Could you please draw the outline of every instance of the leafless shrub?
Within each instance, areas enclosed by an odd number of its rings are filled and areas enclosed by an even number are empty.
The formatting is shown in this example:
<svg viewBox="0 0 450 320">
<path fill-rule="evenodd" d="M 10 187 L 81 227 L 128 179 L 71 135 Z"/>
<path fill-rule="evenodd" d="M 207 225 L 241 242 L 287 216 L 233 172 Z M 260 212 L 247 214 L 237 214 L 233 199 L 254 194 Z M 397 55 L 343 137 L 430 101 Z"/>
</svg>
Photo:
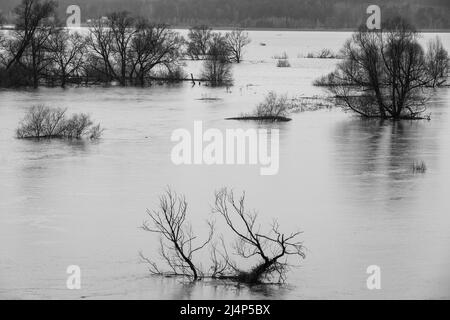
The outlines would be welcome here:
<svg viewBox="0 0 450 320">
<path fill-rule="evenodd" d="M 96 125 L 91 127 L 91 128 L 88 133 L 89 139 L 92 140 L 98 140 L 101 136 L 103 134 L 104 130 L 105 129 L 101 128 L 100 124 L 98 124 Z"/>
<path fill-rule="evenodd" d="M 49 18 L 54 17 L 56 12 L 57 2 L 49 0 L 22 0 L 20 4 L 14 8 L 16 29 L 8 46 L 9 52 L 8 60 L 6 64 L 6 70 L 10 70 L 14 66 L 18 64 L 23 64 L 28 54 L 34 60 L 32 72 L 36 82 L 37 73 L 39 73 L 41 66 L 36 59 L 43 60 L 43 56 L 42 52 L 45 46 L 46 39 L 50 34 L 54 26 Z M 37 87 L 37 82 L 33 84 Z"/>
<path fill-rule="evenodd" d="M 48 45 L 48 49 L 50 53 L 50 58 L 52 62 L 52 73 L 60 79 L 61 87 L 65 87 L 67 82 L 71 77 L 75 77 L 81 72 L 83 63 L 86 63 L 84 57 L 86 53 L 86 41 L 80 34 L 76 33 L 72 34 L 68 31 L 63 29 L 59 29 L 49 38 Z"/>
<path fill-rule="evenodd" d="M 197 238 L 194 234 L 192 227 L 186 219 L 187 211 L 187 203 L 184 196 L 179 196 L 169 188 L 160 198 L 159 210 L 147 211 L 149 221 L 144 222 L 142 228 L 146 231 L 157 233 L 161 236 L 160 241 L 160 255 L 171 271 L 161 271 L 157 263 L 141 255 L 142 258 L 148 263 L 150 272 L 154 274 L 181 276 L 191 277 L 194 281 L 199 279 L 201 271 L 199 267 L 195 265 L 193 259 L 194 254 L 205 247 L 211 242 L 215 228 L 211 222 L 208 223 L 209 229 L 209 234 L 206 240 L 196 246 L 194 242 Z"/>
<path fill-rule="evenodd" d="M 417 173 L 425 173 L 427 171 L 427 167 L 424 161 L 419 161 L 421 162 L 414 161 L 413 165 L 412 166 L 412 170 L 414 174 Z"/>
<path fill-rule="evenodd" d="M 70 118 L 65 121 L 64 128 L 63 133 L 64 131 L 64 136 L 70 138 L 80 138 L 88 132 L 93 123 L 90 119 L 89 115 L 81 113 L 82 114 L 75 114 Z"/>
<path fill-rule="evenodd" d="M 287 115 L 289 108 L 289 104 L 287 95 L 278 95 L 275 91 L 270 91 L 263 102 L 259 104 L 254 112 L 253 116 L 264 117 L 283 117 Z"/>
<path fill-rule="evenodd" d="M 188 35 L 187 54 L 194 60 L 199 60 L 203 58 L 207 55 L 209 50 L 210 42 L 213 36 L 213 33 L 211 28 L 205 25 L 198 26 L 190 27 Z"/>
<path fill-rule="evenodd" d="M 216 241 L 211 244 L 210 253 L 210 259 L 211 265 L 209 269 L 209 276 L 213 279 L 222 279 L 237 280 L 236 275 L 240 273 L 240 271 L 235 262 L 232 261 L 223 237 L 222 235 L 219 242 Z"/>
<path fill-rule="evenodd" d="M 141 257 L 148 265 L 150 273 L 157 275 L 188 277 L 196 281 L 202 278 L 224 279 L 252 284 L 270 281 L 276 278 L 278 282 L 285 282 L 286 274 L 290 266 L 288 258 L 294 256 L 301 258 L 305 257 L 303 244 L 297 240 L 300 232 L 285 234 L 281 232 L 278 223 L 274 222 L 269 231 L 265 233 L 261 232 L 261 227 L 257 222 L 257 214 L 246 212 L 244 205 L 245 195 L 241 196 L 239 200 L 235 201 L 233 192 L 223 189 L 215 194 L 215 201 L 213 212 L 219 214 L 224 220 L 226 225 L 237 237 L 232 254 L 229 250 L 222 235 L 218 241 L 213 239 L 215 229 L 213 224 L 208 221 L 209 234 L 205 240 L 195 244 L 197 237 L 187 219 L 187 203 L 185 199 L 169 189 L 160 198 L 159 208 L 153 211 L 147 210 L 149 221 L 143 223 L 143 230 L 160 234 L 160 256 L 170 270 L 162 270 L 154 260 L 147 258 L 141 253 Z M 203 273 L 199 263 L 194 263 L 194 254 L 209 246 L 211 266 Z M 245 260 L 249 259 L 255 262 L 255 266 L 248 271 L 243 271 L 231 258 L 233 254 Z"/>
<path fill-rule="evenodd" d="M 286 278 L 286 273 L 289 267 L 288 260 L 288 256 L 295 256 L 301 258 L 305 258 L 304 249 L 303 244 L 296 239 L 301 233 L 297 232 L 287 235 L 281 232 L 278 223 L 274 222 L 270 231 L 265 233 L 261 233 L 261 227 L 257 222 L 258 215 L 247 211 L 244 204 L 245 198 L 245 192 L 236 202 L 233 192 L 223 189 L 215 194 L 215 200 L 214 211 L 222 216 L 228 226 L 237 237 L 234 248 L 236 254 L 242 258 L 247 259 L 256 258 L 258 261 L 256 265 L 248 271 L 239 271 L 235 276 L 239 282 L 250 283 L 259 283 L 277 276 L 279 282 L 284 282 Z M 230 266 L 235 266 L 235 263 L 226 263 Z"/>
<path fill-rule="evenodd" d="M 282 68 L 286 68 L 291 67 L 289 60 L 285 59 L 279 59 L 276 66 Z"/>
<path fill-rule="evenodd" d="M 363 117 L 391 119 L 428 119 L 430 116 L 424 115 L 429 94 L 423 89 L 428 86 L 432 80 L 427 71 L 427 65 L 424 51 L 418 40 L 418 35 L 414 28 L 405 20 L 398 18 L 386 22 L 385 28 L 379 32 L 373 32 L 362 27 L 346 43 L 342 52 L 345 59 L 339 63 L 335 72 L 316 81 L 315 85 L 326 85 L 328 90 L 333 94 L 337 105 L 345 109 L 351 110 Z"/>
<path fill-rule="evenodd" d="M 79 139 L 83 136 L 89 133 L 91 137 L 98 139 L 102 132 L 99 125 L 92 127 L 93 123 L 89 115 L 81 113 L 72 115 L 70 118 L 66 119 L 66 109 L 48 107 L 43 105 L 39 105 L 37 106 L 33 106 L 26 114 L 16 131 L 16 136 L 21 139 L 28 138 L 72 138 Z"/>
<path fill-rule="evenodd" d="M 443 86 L 447 81 L 450 74 L 450 59 L 449 55 L 447 51 L 444 47 L 439 37 L 436 38 L 428 43 L 428 50 L 426 54 L 426 63 L 427 71 L 431 79 L 430 86 L 435 87 Z"/>
<path fill-rule="evenodd" d="M 28 138 L 32 137 L 36 138 L 45 137 L 52 137 L 60 135 L 64 128 L 65 114 L 66 110 L 58 108 L 50 108 L 43 105 L 38 105 L 32 107 L 26 114 L 19 126 L 16 132 L 18 138 Z"/>
<path fill-rule="evenodd" d="M 207 54 L 208 59 L 204 61 L 203 66 L 202 74 L 202 78 L 209 82 L 213 86 L 229 86 L 232 82 L 232 67 L 230 61 L 230 54 L 226 40 L 227 39 L 219 34 L 214 34 L 210 41 L 209 48 Z"/>
<path fill-rule="evenodd" d="M 180 34 L 170 29 L 167 25 L 150 23 L 150 21 L 132 16 L 126 11 L 112 13 L 106 17 L 95 19 L 89 19 L 89 32 L 86 37 L 69 32 L 60 26 L 57 16 L 57 0 L 23 0 L 14 10 L 16 28 L 6 38 L 0 34 L 0 86 L 30 86 L 37 87 L 42 84 L 53 86 L 58 83 L 63 87 L 69 84 L 92 84 L 116 82 L 123 86 L 130 84 L 144 85 L 153 80 L 151 75 L 157 67 L 167 69 L 167 81 L 179 80 L 182 73 L 173 66 L 180 64 L 184 40 Z"/>
<path fill-rule="evenodd" d="M 337 59 L 342 57 L 331 50 L 326 48 L 324 49 L 322 49 L 317 52 L 311 52 L 307 53 L 306 58 L 328 59 Z"/>
<path fill-rule="evenodd" d="M 161 73 L 156 76 L 167 79 L 165 80 L 171 81 L 183 79 L 185 76 L 184 72 L 179 64 L 179 59 L 181 55 L 182 40 L 181 36 L 163 24 L 154 24 L 147 20 L 140 19 L 137 26 L 137 30 L 135 35 L 131 42 L 130 46 L 131 54 L 130 53 L 132 67 L 130 75 L 136 79 L 137 83 L 143 86 L 146 82 L 146 80 L 157 67 Z M 167 71 L 161 71 L 162 69 Z"/>
<path fill-rule="evenodd" d="M 272 91 L 266 96 L 264 101 L 257 105 L 256 109 L 251 113 L 243 113 L 237 117 L 225 118 L 228 120 L 257 120 L 255 121 L 286 122 L 293 120 L 287 117 L 290 110 L 294 110 L 297 103 L 294 99 L 288 99 L 286 94 L 278 96 L 280 95 Z"/>
<path fill-rule="evenodd" d="M 162 79 L 163 79 L 170 82 L 177 82 L 187 78 L 188 76 L 182 66 L 176 65 L 172 65 L 174 66 L 166 66 L 166 68 L 162 70 L 157 71 L 155 74 L 155 78 Z"/>
<path fill-rule="evenodd" d="M 242 59 L 244 47 L 248 45 L 251 41 L 249 37 L 247 32 L 245 32 L 241 29 L 236 29 L 231 32 L 226 34 L 226 39 L 229 50 L 231 54 L 231 60 L 237 63 L 240 63 Z"/>
<path fill-rule="evenodd" d="M 288 54 L 285 52 L 283 52 L 283 53 L 279 55 L 279 54 L 272 56 L 273 59 L 280 60 L 285 60 L 289 59 Z"/>
</svg>

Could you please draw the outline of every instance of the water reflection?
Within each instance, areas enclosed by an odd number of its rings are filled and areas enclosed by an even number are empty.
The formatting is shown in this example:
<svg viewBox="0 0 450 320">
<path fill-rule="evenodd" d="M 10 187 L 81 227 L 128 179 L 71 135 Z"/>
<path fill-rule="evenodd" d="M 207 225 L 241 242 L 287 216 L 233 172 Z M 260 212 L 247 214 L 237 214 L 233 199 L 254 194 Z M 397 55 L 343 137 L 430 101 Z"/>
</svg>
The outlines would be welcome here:
<svg viewBox="0 0 450 320">
<path fill-rule="evenodd" d="M 283 284 L 268 284 L 248 285 L 232 281 L 218 280 L 204 280 L 195 282 L 191 282 L 187 280 L 174 279 L 170 279 L 174 285 L 174 289 L 169 299 L 185 300 L 200 299 L 267 299 L 283 299 L 286 293 L 287 293 L 291 290 L 290 286 Z"/>
<path fill-rule="evenodd" d="M 426 121 L 386 121 L 353 119 L 355 120 L 343 122 L 336 127 L 335 142 L 335 159 L 338 172 L 358 185 L 358 189 L 364 197 L 363 192 L 369 192 L 373 197 L 402 195 L 401 187 L 417 178 L 413 173 L 412 166 L 415 161 L 425 161 L 429 167 L 433 168 L 436 160 L 430 153 L 437 154 L 440 150 L 436 143 L 438 131 L 430 129 L 430 123 Z M 363 182 L 362 188 L 358 182 Z"/>
<path fill-rule="evenodd" d="M 193 293 L 197 286 L 197 283 L 188 281 L 189 280 L 182 281 L 172 280 L 178 282 L 178 285 L 171 296 L 172 301 L 173 300 L 192 300 L 193 298 Z"/>
</svg>

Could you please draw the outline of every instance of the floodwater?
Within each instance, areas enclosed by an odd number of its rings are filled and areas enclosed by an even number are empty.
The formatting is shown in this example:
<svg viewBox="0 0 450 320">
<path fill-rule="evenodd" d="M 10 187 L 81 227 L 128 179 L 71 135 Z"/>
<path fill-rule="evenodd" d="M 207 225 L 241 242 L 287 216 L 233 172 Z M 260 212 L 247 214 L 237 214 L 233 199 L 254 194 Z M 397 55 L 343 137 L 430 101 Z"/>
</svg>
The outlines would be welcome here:
<svg viewBox="0 0 450 320">
<path fill-rule="evenodd" d="M 450 181 L 450 88 L 436 91 L 428 105 L 432 121 L 365 121 L 339 110 L 326 110 L 293 114 L 290 123 L 261 125 L 257 123 L 224 121 L 224 118 L 251 111 L 270 90 L 295 96 L 311 96 L 324 94 L 322 89 L 313 87 L 311 81 L 333 69 L 336 60 L 302 59 L 302 55 L 326 47 L 337 51 L 350 33 L 253 31 L 249 33 L 253 41 L 246 51 L 245 62 L 234 67 L 235 85 L 228 90 L 185 84 L 144 88 L 79 88 L 0 91 L 0 299 L 107 299 L 269 299 L 424 298 L 450 298 L 450 205 L 448 192 Z M 158 236 L 138 229 L 146 217 L 146 209 L 156 209 L 159 195 L 168 186 L 185 195 L 189 204 L 188 217 L 199 236 L 206 236 L 205 220 L 215 218 L 220 226 L 220 218 L 211 213 L 215 190 L 225 187 L 234 188 L 236 193 L 246 190 L 248 210 L 257 210 L 263 227 L 276 218 L 285 232 L 302 230 L 301 239 L 307 248 L 305 261 L 291 261 L 300 265 L 289 272 L 286 285 L 249 287 L 217 282 L 188 283 L 178 279 L 152 277 L 138 257 L 139 251 L 150 258 L 157 258 Z M 261 177 L 258 165 L 173 165 L 170 156 L 172 147 L 171 134 L 177 128 L 192 130 L 195 120 L 202 120 L 204 128 L 278 128 L 280 132 L 280 166 L 278 175 Z M 68 108 L 70 112 L 87 112 L 107 130 L 98 142 L 80 141 L 25 141 L 14 139 L 15 128 L 29 106 L 41 104 Z M 81 269 L 81 290 L 68 290 L 66 267 L 77 264 Z M 368 290 L 366 270 L 371 264 L 381 267 L 381 290 Z M 276 68 L 273 56 L 285 52 L 289 55 L 292 68 Z M 413 161 L 425 161 L 428 171 L 423 174 L 413 174 Z M 450 34 L 440 34 L 446 47 L 450 50 Z M 189 72 L 198 73 L 199 66 L 194 63 L 187 66 Z M 228 243 L 232 243 L 232 235 L 219 228 Z M 207 252 L 197 258 L 206 265 Z"/>
</svg>

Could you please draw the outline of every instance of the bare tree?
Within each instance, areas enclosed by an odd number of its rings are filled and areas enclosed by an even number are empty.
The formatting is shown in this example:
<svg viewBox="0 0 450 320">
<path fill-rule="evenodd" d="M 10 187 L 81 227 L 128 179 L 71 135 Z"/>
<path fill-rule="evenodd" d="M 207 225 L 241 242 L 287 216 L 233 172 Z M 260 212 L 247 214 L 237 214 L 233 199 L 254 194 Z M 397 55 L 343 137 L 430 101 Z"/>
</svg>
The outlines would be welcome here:
<svg viewBox="0 0 450 320">
<path fill-rule="evenodd" d="M 131 43 L 131 52 L 132 68 L 131 75 L 135 75 L 141 85 L 145 85 L 145 79 L 156 66 L 162 66 L 168 69 L 172 66 L 176 65 L 181 55 L 182 40 L 179 35 L 171 30 L 165 25 L 157 24 L 159 25 L 152 24 L 146 20 L 142 20 L 138 23 L 136 33 Z"/>
<path fill-rule="evenodd" d="M 209 275 L 212 279 L 220 279 L 237 280 L 237 277 L 241 272 L 234 261 L 231 260 L 231 256 L 228 251 L 224 238 L 221 235 L 220 241 L 216 241 L 211 244 L 210 253 L 210 257 L 211 265 L 209 269 L 210 272 Z"/>
<path fill-rule="evenodd" d="M 130 17 L 128 12 L 120 12 L 112 13 L 109 17 L 109 26 L 113 42 L 114 65 L 119 65 L 119 70 L 114 74 L 118 74 L 118 80 L 122 86 L 126 86 L 127 72 L 130 60 L 130 46 L 134 35 L 136 31 L 134 18 Z"/>
<path fill-rule="evenodd" d="M 287 95 L 282 95 L 278 96 L 275 91 L 271 91 L 265 98 L 265 99 L 262 103 L 258 104 L 255 111 L 254 116 L 261 117 L 272 117 L 274 118 L 287 116 L 288 112 L 289 104 Z"/>
<path fill-rule="evenodd" d="M 210 41 L 213 36 L 213 33 L 211 28 L 205 25 L 201 25 L 199 26 L 194 26 L 189 29 L 188 37 L 188 41 L 187 54 L 194 60 L 198 60 L 205 57 L 208 54 Z"/>
<path fill-rule="evenodd" d="M 36 88 L 39 84 L 40 77 L 44 74 L 49 63 L 46 45 L 49 36 L 53 31 L 55 27 L 55 14 L 56 2 L 52 1 L 30 0 L 22 0 L 21 4 L 15 8 L 16 20 L 16 28 L 3 43 L 2 48 L 2 63 L 5 67 L 5 76 L 2 82 L 8 85 L 31 85 Z"/>
<path fill-rule="evenodd" d="M 438 87 L 443 85 L 447 82 L 450 72 L 450 59 L 449 55 L 447 51 L 444 47 L 440 38 L 437 36 L 434 40 L 430 40 L 428 44 L 428 50 L 426 56 L 427 70 L 431 78 L 431 83 L 429 84 L 433 87 Z"/>
<path fill-rule="evenodd" d="M 92 127 L 93 123 L 89 115 L 81 113 L 72 115 L 70 118 L 66 118 L 66 109 L 58 108 L 53 108 L 42 105 L 30 107 L 16 131 L 17 137 L 21 139 L 28 138 L 62 138 L 79 139 L 83 136 L 89 134 L 90 139 L 97 139 L 101 136 L 102 130 L 99 125 Z"/>
<path fill-rule="evenodd" d="M 131 17 L 127 12 L 115 12 L 108 16 L 89 21 L 89 33 L 85 39 L 77 34 L 71 33 L 58 26 L 55 16 L 55 3 L 48 0 L 22 0 L 22 4 L 16 8 L 17 16 L 17 29 L 6 38 L 0 34 L 0 84 L 8 86 L 38 86 L 42 79 L 46 79 L 48 84 L 54 85 L 55 79 L 64 87 L 71 80 L 77 80 L 79 84 L 84 77 L 84 84 L 117 81 L 124 86 L 130 83 L 139 83 L 144 86 L 146 80 L 159 77 L 171 82 L 185 78 L 180 60 L 185 39 L 164 24 L 152 24 L 148 20 Z"/>
<path fill-rule="evenodd" d="M 249 37 L 247 32 L 246 32 L 241 29 L 236 29 L 231 32 L 226 34 L 226 38 L 227 44 L 228 45 L 232 60 L 236 62 L 236 63 L 240 63 L 242 59 L 243 53 L 243 48 L 248 45 L 251 41 Z"/>
<path fill-rule="evenodd" d="M 148 263 L 150 273 L 158 275 L 186 276 L 196 280 L 203 278 L 208 278 L 228 280 L 252 284 L 263 282 L 277 277 L 279 282 L 284 282 L 289 268 L 289 257 L 305 258 L 303 244 L 297 240 L 300 232 L 286 234 L 281 232 L 279 225 L 275 220 L 268 232 L 262 232 L 261 227 L 257 221 L 258 214 L 246 212 L 244 205 L 245 193 L 235 202 L 233 192 L 223 189 L 216 193 L 213 212 L 218 214 L 224 219 L 225 225 L 237 236 L 233 253 L 229 252 L 223 236 L 217 240 L 213 240 L 215 228 L 212 223 L 208 222 L 209 233 L 206 240 L 196 245 L 193 243 L 197 238 L 186 218 L 187 214 L 187 203 L 185 198 L 168 189 L 165 194 L 160 197 L 159 209 L 154 211 L 146 210 L 150 219 L 143 224 L 143 229 L 160 235 L 160 255 L 171 271 L 163 271 L 154 260 L 146 258 L 141 252 L 141 258 Z M 207 272 L 203 272 L 198 264 L 194 263 L 192 255 L 208 246 L 210 250 L 210 260 L 211 264 Z M 256 262 L 255 266 L 248 271 L 244 271 L 238 267 L 236 262 L 231 258 L 232 254 L 237 254 L 240 258 Z"/>
<path fill-rule="evenodd" d="M 44 25 L 46 20 L 54 15 L 57 5 L 56 1 L 48 0 L 43 1 L 39 0 L 22 0 L 21 4 L 14 10 L 17 17 L 16 22 L 16 30 L 13 36 L 15 40 L 16 44 L 9 47 L 16 49 L 11 53 L 11 57 L 6 66 L 7 71 L 15 64 L 19 62 L 26 49 L 31 45 L 32 41 L 36 41 L 35 33 Z"/>
<path fill-rule="evenodd" d="M 266 233 L 262 233 L 260 225 L 257 222 L 257 214 L 246 211 L 244 203 L 245 199 L 245 192 L 236 202 L 233 192 L 223 189 L 216 193 L 215 200 L 214 211 L 223 217 L 227 225 L 237 237 L 235 245 L 236 253 L 241 257 L 247 259 L 257 257 L 259 261 L 249 272 L 241 271 L 236 275 L 236 279 L 241 282 L 252 283 L 258 283 L 277 274 L 279 282 L 285 281 L 286 272 L 289 266 L 287 259 L 290 256 L 305 257 L 303 244 L 296 239 L 301 232 L 297 232 L 286 235 L 280 231 L 278 223 L 274 222 L 270 231 Z M 232 263 L 226 262 L 226 266 L 236 266 Z"/>
<path fill-rule="evenodd" d="M 45 135 L 44 132 L 48 132 L 52 130 L 45 129 L 49 121 L 47 120 L 51 117 L 50 114 L 50 109 L 41 104 L 37 106 L 33 106 L 26 114 L 19 127 L 16 132 L 18 138 L 22 138 L 33 137 L 39 138 Z"/>
<path fill-rule="evenodd" d="M 7 53 L 7 41 L 4 35 L 5 34 L 0 34 L 0 68 L 2 68 L 6 67 L 7 62 L 8 58 Z"/>
<path fill-rule="evenodd" d="M 399 119 L 422 119 L 427 99 L 424 89 L 431 81 L 427 69 L 424 51 L 418 42 L 416 30 L 402 19 L 396 19 L 389 22 L 384 30 L 375 32 L 362 28 L 346 43 L 342 52 L 345 60 L 337 66 L 337 70 L 327 77 L 329 90 L 335 95 L 337 104 L 342 107 L 350 109 L 364 117 L 373 117 Z"/>
<path fill-rule="evenodd" d="M 54 70 L 60 79 L 61 86 L 65 87 L 68 78 L 77 74 L 81 70 L 81 66 L 84 61 L 83 59 L 85 55 L 85 39 L 78 33 L 71 34 L 66 30 L 60 29 L 51 36 L 49 40 L 48 47 L 50 52 Z"/>
<path fill-rule="evenodd" d="M 114 63 L 112 60 L 113 54 L 113 35 L 111 29 L 110 30 L 108 20 L 101 18 L 92 21 L 89 26 L 89 34 L 87 38 L 87 43 L 90 56 L 88 59 L 90 62 L 90 66 L 96 69 L 96 71 L 101 73 L 110 81 L 114 78 L 118 79 L 113 67 Z"/>
<path fill-rule="evenodd" d="M 93 122 L 88 114 L 82 113 L 79 114 L 75 114 L 71 117 L 64 121 L 64 126 L 62 132 L 63 132 L 63 136 L 68 138 L 75 139 L 80 139 L 84 135 L 88 134 L 93 124 Z"/>
<path fill-rule="evenodd" d="M 232 83 L 232 73 L 230 59 L 230 53 L 225 37 L 217 33 L 213 35 L 213 36 L 209 42 L 209 48 L 207 52 L 207 60 L 203 64 L 202 76 L 205 80 L 209 81 L 212 86 L 216 86 L 229 85 Z"/>
<path fill-rule="evenodd" d="M 129 16 L 128 12 L 118 12 L 110 15 L 108 20 L 100 19 L 96 20 L 91 26 L 91 34 L 89 42 L 95 57 L 103 62 L 103 70 L 111 79 L 115 79 L 119 81 L 121 85 L 126 85 L 128 79 L 132 80 L 136 77 L 142 86 L 147 78 L 151 70 L 157 66 L 163 66 L 169 68 L 179 60 L 182 42 L 179 36 L 165 25 L 156 25 L 151 23 L 144 19 L 137 20 Z M 91 57 L 90 61 L 94 67 L 99 64 Z"/>
<path fill-rule="evenodd" d="M 201 272 L 200 268 L 194 264 L 193 259 L 194 254 L 204 248 L 211 242 L 214 231 L 214 227 L 212 223 L 208 222 L 209 230 L 209 234 L 206 240 L 197 245 L 194 243 L 197 238 L 194 234 L 192 227 L 186 219 L 187 211 L 187 203 L 184 196 L 179 196 L 169 188 L 165 194 L 160 197 L 160 202 L 159 209 L 153 211 L 147 210 L 149 221 L 144 222 L 142 228 L 146 231 L 152 232 L 160 234 L 160 254 L 172 271 L 168 272 L 161 271 L 156 262 L 144 257 L 141 253 L 141 257 L 149 264 L 149 271 L 155 274 L 166 274 L 179 275 L 191 277 L 194 281 L 199 279 Z"/>
<path fill-rule="evenodd" d="M 40 79 L 45 76 L 52 61 L 49 49 L 49 40 L 55 31 L 55 25 L 49 25 L 41 27 L 35 31 L 29 45 L 24 52 L 21 59 L 18 63 L 26 68 L 30 72 L 32 80 L 32 84 L 34 88 L 38 88 Z"/>
</svg>

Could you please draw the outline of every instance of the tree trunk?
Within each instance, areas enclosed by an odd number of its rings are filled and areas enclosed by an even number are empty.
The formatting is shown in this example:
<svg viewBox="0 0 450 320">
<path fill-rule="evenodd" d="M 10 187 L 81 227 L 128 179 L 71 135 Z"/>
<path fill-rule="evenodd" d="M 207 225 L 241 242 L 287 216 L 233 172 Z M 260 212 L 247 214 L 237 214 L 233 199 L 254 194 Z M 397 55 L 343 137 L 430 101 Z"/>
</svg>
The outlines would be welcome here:
<svg viewBox="0 0 450 320">
<path fill-rule="evenodd" d="M 61 87 L 64 88 L 65 88 L 66 84 L 66 75 L 64 70 L 62 71 L 61 80 Z"/>
<path fill-rule="evenodd" d="M 175 247 L 176 249 L 180 254 L 183 259 L 188 265 L 192 272 L 194 281 L 198 280 L 198 274 L 196 269 L 191 260 L 187 257 L 186 256 L 183 251 L 179 246 L 177 242 L 174 242 Z"/>
<path fill-rule="evenodd" d="M 126 84 L 126 66 L 125 59 L 122 59 L 121 70 L 121 81 L 120 81 L 122 86 L 125 86 Z"/>
<path fill-rule="evenodd" d="M 261 280 L 263 277 L 268 271 L 272 265 L 276 263 L 276 259 L 269 260 L 267 259 L 261 264 L 257 266 L 248 273 L 245 273 L 241 275 L 240 274 L 239 281 L 252 284 L 261 282 Z"/>
<path fill-rule="evenodd" d="M 37 68 L 36 66 L 33 66 L 33 88 L 36 89 L 38 88 L 38 84 L 39 80 Z"/>
</svg>

